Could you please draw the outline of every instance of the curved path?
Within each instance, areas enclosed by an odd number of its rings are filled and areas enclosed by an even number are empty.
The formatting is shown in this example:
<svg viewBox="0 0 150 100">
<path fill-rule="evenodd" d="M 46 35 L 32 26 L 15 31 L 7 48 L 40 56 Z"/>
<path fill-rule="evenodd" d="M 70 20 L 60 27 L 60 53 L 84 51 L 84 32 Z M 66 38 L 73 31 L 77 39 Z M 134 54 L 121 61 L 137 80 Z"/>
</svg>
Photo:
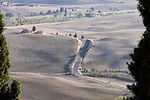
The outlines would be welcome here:
<svg viewBox="0 0 150 100">
<path fill-rule="evenodd" d="M 73 69 L 72 74 L 75 76 L 80 76 L 81 74 L 80 70 L 79 72 L 79 67 L 84 58 L 94 45 L 94 42 L 92 40 L 88 39 L 84 40 L 82 40 L 82 44 L 84 44 L 80 47 L 79 52 L 76 56 L 76 58 L 72 66 L 72 71 Z M 79 43 L 80 45 L 80 42 Z"/>
</svg>

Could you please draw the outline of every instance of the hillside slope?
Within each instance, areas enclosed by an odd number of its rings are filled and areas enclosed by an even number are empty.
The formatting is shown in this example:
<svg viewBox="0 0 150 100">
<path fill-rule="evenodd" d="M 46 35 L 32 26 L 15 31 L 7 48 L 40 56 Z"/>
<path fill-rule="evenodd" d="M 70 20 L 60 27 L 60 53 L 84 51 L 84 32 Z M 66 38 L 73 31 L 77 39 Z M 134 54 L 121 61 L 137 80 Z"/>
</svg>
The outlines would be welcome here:
<svg viewBox="0 0 150 100">
<path fill-rule="evenodd" d="M 7 30 L 6 32 L 6 36 L 10 53 L 11 67 L 11 71 L 28 72 L 50 73 L 53 72 L 51 73 L 59 72 L 59 73 L 64 71 L 64 66 L 65 62 L 67 62 L 69 56 L 73 55 L 76 51 L 76 40 L 73 40 L 64 36 L 45 36 L 30 34 L 19 34 L 18 31 L 20 30 Z M 9 33 L 11 34 L 8 34 Z"/>
</svg>

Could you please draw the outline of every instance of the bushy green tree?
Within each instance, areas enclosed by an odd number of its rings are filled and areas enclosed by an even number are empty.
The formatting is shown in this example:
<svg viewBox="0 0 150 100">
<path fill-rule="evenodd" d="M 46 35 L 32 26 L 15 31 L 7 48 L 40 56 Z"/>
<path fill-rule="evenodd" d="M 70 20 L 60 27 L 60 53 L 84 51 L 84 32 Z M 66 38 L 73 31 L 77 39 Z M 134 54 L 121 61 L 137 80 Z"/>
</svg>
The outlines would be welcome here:
<svg viewBox="0 0 150 100">
<path fill-rule="evenodd" d="M 136 82 L 135 84 L 128 86 L 129 90 L 131 90 L 135 96 L 134 95 L 134 100 L 150 100 L 150 0 L 137 0 L 139 1 L 138 8 L 140 12 L 143 19 L 144 26 L 146 27 L 146 31 L 144 33 L 142 38 L 139 43 L 137 48 L 134 49 L 134 53 L 130 55 L 132 59 L 132 60 L 129 64 L 128 62 L 128 67 L 132 75 Z"/>
<path fill-rule="evenodd" d="M 12 96 L 11 92 L 14 91 L 14 88 L 11 87 L 11 88 L 8 87 L 9 73 L 10 62 L 9 61 L 9 52 L 7 46 L 6 40 L 4 35 L 3 33 L 4 29 L 4 25 L 3 16 L 4 15 L 0 14 L 0 100 L 19 100 L 17 99 L 13 99 L 12 97 L 18 98 L 19 94 L 20 94 L 21 88 L 17 88 L 20 87 L 20 84 L 17 80 L 17 84 L 14 86 L 15 82 L 14 84 L 15 80 L 12 85 L 16 88 L 16 91 L 19 91 L 16 93 L 14 92 L 15 95 Z"/>
</svg>

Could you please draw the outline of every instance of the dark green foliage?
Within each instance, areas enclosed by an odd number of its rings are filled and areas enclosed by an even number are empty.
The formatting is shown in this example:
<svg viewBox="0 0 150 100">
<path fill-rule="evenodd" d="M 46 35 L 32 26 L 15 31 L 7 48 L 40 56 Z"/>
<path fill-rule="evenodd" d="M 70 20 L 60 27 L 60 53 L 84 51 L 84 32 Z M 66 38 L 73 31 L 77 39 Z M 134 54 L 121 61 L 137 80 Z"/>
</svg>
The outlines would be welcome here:
<svg viewBox="0 0 150 100">
<path fill-rule="evenodd" d="M 19 100 L 17 99 L 12 99 L 15 98 L 13 97 L 18 98 L 19 95 L 21 90 L 20 90 L 19 86 L 20 88 L 20 84 L 18 81 L 16 85 L 15 82 L 14 84 L 15 80 L 12 85 L 14 87 L 10 89 L 8 86 L 9 74 L 9 69 L 10 65 L 9 58 L 9 52 L 7 46 L 6 40 L 4 35 L 3 32 L 4 31 L 3 18 L 2 14 L 0 14 L 0 100 Z M 17 93 L 13 91 L 15 90 L 13 89 L 18 89 L 16 90 L 17 92 Z M 13 92 L 13 94 L 10 93 Z"/>
<path fill-rule="evenodd" d="M 131 61 L 128 65 L 129 71 L 130 69 L 131 74 L 135 80 L 136 82 L 136 83 L 130 86 L 128 86 L 129 90 L 131 90 L 135 96 L 133 100 L 150 100 L 150 0 L 139 0 L 139 3 L 138 8 L 142 16 L 144 25 L 146 28 L 146 30 L 140 42 L 139 43 L 138 47 L 134 49 L 134 53 L 129 56 L 132 58 L 132 63 Z"/>
<path fill-rule="evenodd" d="M 59 10 L 57 8 L 56 13 L 59 13 Z"/>
<path fill-rule="evenodd" d="M 4 29 L 3 16 L 4 15 L 0 14 L 0 33 L 1 35 Z"/>
<path fill-rule="evenodd" d="M 36 27 L 34 26 L 33 25 L 32 31 L 35 32 L 36 31 Z"/>
<path fill-rule="evenodd" d="M 61 13 L 65 11 L 65 8 L 64 7 L 60 7 L 60 11 Z"/>
<path fill-rule="evenodd" d="M 8 78 L 9 80 L 8 72 L 10 65 L 8 56 L 9 54 L 7 46 L 6 40 L 3 34 L 2 34 L 4 29 L 3 24 L 3 17 L 1 13 L 0 15 L 0 33 L 1 31 L 0 36 L 0 93 L 1 95 L 6 93 L 8 88 L 7 89 L 8 85 Z"/>
<path fill-rule="evenodd" d="M 52 12 L 53 11 L 49 10 L 48 9 L 47 14 L 52 14 Z"/>
<path fill-rule="evenodd" d="M 73 37 L 77 38 L 77 34 L 75 32 L 75 35 Z"/>
<path fill-rule="evenodd" d="M 91 10 L 94 11 L 95 10 L 94 7 L 91 7 Z"/>
<path fill-rule="evenodd" d="M 81 39 L 84 39 L 84 36 L 82 34 Z"/>
<path fill-rule="evenodd" d="M 20 100 L 20 95 L 21 89 L 21 85 L 20 81 L 15 81 L 15 79 L 11 85 L 11 89 L 10 94 L 11 100 Z"/>
<path fill-rule="evenodd" d="M 65 13 L 67 13 L 67 8 L 65 8 Z"/>
</svg>

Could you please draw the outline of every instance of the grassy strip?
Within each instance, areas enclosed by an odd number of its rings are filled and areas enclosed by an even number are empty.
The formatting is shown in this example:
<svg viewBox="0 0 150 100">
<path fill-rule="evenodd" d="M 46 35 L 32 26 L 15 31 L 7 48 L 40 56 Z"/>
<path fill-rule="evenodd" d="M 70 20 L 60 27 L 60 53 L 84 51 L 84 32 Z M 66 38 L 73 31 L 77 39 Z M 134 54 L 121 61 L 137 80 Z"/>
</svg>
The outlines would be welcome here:
<svg viewBox="0 0 150 100">
<path fill-rule="evenodd" d="M 99 71 L 94 69 L 90 69 L 92 70 L 90 71 L 85 70 L 87 71 L 83 71 L 83 75 L 93 77 L 102 77 L 111 78 L 115 78 L 129 81 L 134 81 L 131 75 L 126 71 L 122 71 L 118 70 L 120 71 L 114 70 L 107 70 Z"/>
<path fill-rule="evenodd" d="M 113 99 L 111 100 L 133 100 L 134 95 L 132 94 L 130 94 L 126 96 L 120 96 Z"/>
<path fill-rule="evenodd" d="M 37 17 L 38 16 L 34 17 L 26 17 L 18 19 L 16 18 L 7 18 L 6 16 L 5 21 L 5 26 L 12 26 L 27 25 L 34 24 L 47 23 L 58 22 L 69 21 L 77 19 L 75 18 L 70 18 L 64 17 L 60 17 L 46 16 L 41 16 Z"/>
</svg>

